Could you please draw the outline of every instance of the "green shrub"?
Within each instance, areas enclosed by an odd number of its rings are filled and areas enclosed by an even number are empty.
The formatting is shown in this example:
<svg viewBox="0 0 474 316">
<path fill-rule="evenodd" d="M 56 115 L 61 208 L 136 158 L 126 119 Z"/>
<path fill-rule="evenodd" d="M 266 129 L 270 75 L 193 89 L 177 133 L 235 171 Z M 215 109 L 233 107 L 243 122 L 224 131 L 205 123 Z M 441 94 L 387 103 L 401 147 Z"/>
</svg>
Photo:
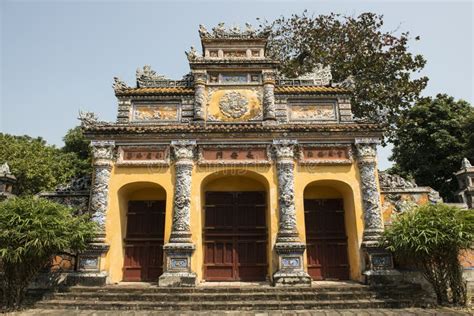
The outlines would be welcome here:
<svg viewBox="0 0 474 316">
<path fill-rule="evenodd" d="M 43 198 L 36 198 L 28 196 L 9 199 L 0 203 L 0 258 L 3 268 L 3 274 L 0 279 L 2 294 L 2 304 L 5 309 L 15 309 L 19 308 L 25 297 L 27 287 L 41 269 L 49 263 L 53 255 L 63 250 L 78 251 L 84 250 L 88 243 L 96 234 L 96 225 L 85 216 L 75 216 L 72 209 L 68 207 Z"/>
<path fill-rule="evenodd" d="M 432 284 L 436 294 L 438 303 L 442 305 L 452 304 L 457 305 L 466 305 L 466 285 L 462 277 L 462 267 L 459 260 L 459 255 L 462 250 L 470 248 L 474 240 L 474 213 L 471 209 L 467 211 L 443 204 L 428 204 L 430 205 L 419 206 L 398 215 L 391 226 L 387 228 L 384 234 L 384 241 L 388 249 L 394 252 L 396 256 L 410 258 L 423 272 L 426 279 Z"/>
</svg>

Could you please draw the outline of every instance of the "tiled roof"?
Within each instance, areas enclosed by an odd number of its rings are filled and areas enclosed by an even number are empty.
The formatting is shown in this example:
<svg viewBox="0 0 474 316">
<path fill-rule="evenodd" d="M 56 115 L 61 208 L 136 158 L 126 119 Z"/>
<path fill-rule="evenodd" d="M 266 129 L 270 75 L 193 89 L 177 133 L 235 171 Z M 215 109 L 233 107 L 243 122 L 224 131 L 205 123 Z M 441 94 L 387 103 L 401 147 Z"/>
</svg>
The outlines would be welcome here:
<svg viewBox="0 0 474 316">
<path fill-rule="evenodd" d="M 138 133 L 164 133 L 187 132 L 242 132 L 322 132 L 329 131 L 333 132 L 368 131 L 382 131 L 381 126 L 377 124 L 359 123 L 321 124 L 290 124 L 264 125 L 256 123 L 250 124 L 229 124 L 209 123 L 205 125 L 201 124 L 193 124 L 186 123 L 165 125 L 153 124 L 121 124 L 116 123 L 112 124 L 105 124 L 92 126 L 86 128 L 86 133 L 103 133 L 110 134 L 123 132 Z"/>
<path fill-rule="evenodd" d="M 154 94 L 175 95 L 190 94 L 194 94 L 194 87 L 155 87 L 153 88 L 129 88 L 118 91 L 115 95 L 150 95 Z"/>
<path fill-rule="evenodd" d="M 276 86 L 275 89 L 275 93 L 278 94 L 278 93 L 283 94 L 304 93 L 350 93 L 350 91 L 346 89 L 337 87 L 317 86 Z"/>
<path fill-rule="evenodd" d="M 152 95 L 156 94 L 163 95 L 190 95 L 194 94 L 194 87 L 155 87 L 151 88 L 129 88 L 121 90 L 115 93 L 117 96 L 138 95 Z M 326 93 L 333 94 L 341 93 L 346 94 L 351 92 L 346 89 L 337 87 L 317 86 L 275 86 L 275 94 L 295 94 L 318 93 Z"/>
</svg>

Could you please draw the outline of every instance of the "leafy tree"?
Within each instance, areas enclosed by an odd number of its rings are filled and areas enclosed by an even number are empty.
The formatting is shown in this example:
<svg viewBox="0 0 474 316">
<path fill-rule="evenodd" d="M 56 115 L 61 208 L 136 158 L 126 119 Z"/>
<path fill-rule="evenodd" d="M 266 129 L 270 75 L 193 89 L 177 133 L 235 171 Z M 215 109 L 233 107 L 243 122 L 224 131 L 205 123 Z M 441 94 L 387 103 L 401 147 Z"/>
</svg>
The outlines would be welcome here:
<svg viewBox="0 0 474 316">
<path fill-rule="evenodd" d="M 439 191 L 443 198 L 448 200 L 452 199 L 452 193 L 458 189 L 453 173 L 459 170 L 462 159 L 465 155 L 473 161 L 472 151 L 468 153 L 467 139 L 474 141 L 474 108 L 466 102 L 461 100 L 457 101 L 444 94 L 440 94 L 433 98 L 423 98 L 412 108 L 400 117 L 400 126 L 393 141 L 394 147 L 391 159 L 396 162 L 395 170 L 403 175 L 411 174 L 418 184 L 429 186 Z"/>
<path fill-rule="evenodd" d="M 80 161 L 79 172 L 78 176 L 83 175 L 89 174 L 92 172 L 91 157 L 91 149 L 89 145 L 90 141 L 85 138 L 82 130 L 80 126 L 76 127 L 68 130 L 68 131 L 64 137 L 63 140 L 65 144 L 62 150 L 67 153 L 75 153 Z"/>
<path fill-rule="evenodd" d="M 24 196 L 5 200 L 0 205 L 0 260 L 2 264 L 4 273 L 0 279 L 1 291 L 4 308 L 11 309 L 17 309 L 24 299 L 27 286 L 32 281 L 39 271 L 51 261 L 53 255 L 66 249 L 73 251 L 79 251 L 84 250 L 87 244 L 94 236 L 97 228 L 95 223 L 91 221 L 85 216 L 75 216 L 71 208 L 46 199 Z"/>
<path fill-rule="evenodd" d="M 71 178 L 81 172 L 81 162 L 75 153 L 67 153 L 53 146 L 47 145 L 45 141 L 41 138 L 32 138 L 28 136 L 16 136 L 0 133 L 0 163 L 6 162 L 10 165 L 12 173 L 16 176 L 18 181 L 16 187 L 15 193 L 24 195 L 35 194 L 41 191 L 54 189 L 56 185 L 67 182 Z"/>
<path fill-rule="evenodd" d="M 276 59 L 281 61 L 280 71 L 289 78 L 309 72 L 319 63 L 332 66 L 333 81 L 338 82 L 342 81 L 351 75 L 355 80 L 355 87 L 352 99 L 353 110 L 356 117 L 369 119 L 382 123 L 388 123 L 395 127 L 398 115 L 410 106 L 427 84 L 428 77 L 412 78 L 412 74 L 422 70 L 426 62 L 422 55 L 414 55 L 407 50 L 410 37 L 409 32 L 404 32 L 397 35 L 397 31 L 389 32 L 383 31 L 383 16 L 372 13 L 364 13 L 356 17 L 335 14 L 312 16 L 306 10 L 300 15 L 295 14 L 288 18 L 282 17 L 270 23 L 266 21 L 262 23 L 261 27 L 271 29 L 268 48 L 270 52 Z"/>
<path fill-rule="evenodd" d="M 394 32 L 386 32 L 382 31 L 383 21 L 383 16 L 372 13 L 363 13 L 357 17 L 345 16 L 338 14 L 321 15 L 314 17 L 304 11 L 302 15 L 292 15 L 289 19 L 282 17 L 271 23 L 265 22 L 264 27 L 270 27 L 272 31 L 270 36 L 269 51 L 282 62 L 280 71 L 287 76 L 294 76 L 309 72 L 319 63 L 332 66 L 333 81 L 342 81 L 351 74 L 356 80 L 356 86 L 354 100 L 356 115 L 361 117 L 368 116 L 376 120 L 381 120 L 377 115 L 388 110 L 390 114 L 398 114 L 399 110 L 409 107 L 409 103 L 415 99 L 426 84 L 428 78 L 411 79 L 410 74 L 420 71 L 425 66 L 425 59 L 420 55 L 413 55 L 408 51 L 409 33 L 405 32 L 397 36 Z"/>
<path fill-rule="evenodd" d="M 384 240 L 388 249 L 394 252 L 399 257 L 411 258 L 422 270 L 426 279 L 432 284 L 436 294 L 438 303 L 442 305 L 452 304 L 457 305 L 466 305 L 466 285 L 462 277 L 462 267 L 458 258 L 462 250 L 469 249 L 474 241 L 474 213 L 444 204 L 428 204 L 417 207 L 399 214 L 388 228 L 384 231 Z"/>
</svg>

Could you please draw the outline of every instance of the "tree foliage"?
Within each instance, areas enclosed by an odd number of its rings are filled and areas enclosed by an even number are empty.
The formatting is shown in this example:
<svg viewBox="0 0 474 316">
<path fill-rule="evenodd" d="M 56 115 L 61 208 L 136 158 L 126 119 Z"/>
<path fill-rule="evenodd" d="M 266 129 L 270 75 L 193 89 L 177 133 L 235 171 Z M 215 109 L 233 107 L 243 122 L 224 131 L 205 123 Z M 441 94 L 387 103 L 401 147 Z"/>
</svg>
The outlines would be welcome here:
<svg viewBox="0 0 474 316">
<path fill-rule="evenodd" d="M 97 228 L 95 223 L 91 221 L 85 216 L 75 216 L 71 208 L 46 199 L 26 196 L 8 199 L 0 203 L 0 259 L 2 263 L 4 273 L 0 280 L 3 304 L 8 308 L 18 308 L 24 299 L 27 286 L 37 274 L 51 259 L 57 252 L 66 250 L 77 251 L 84 250 L 87 244 L 94 236 Z"/>
<path fill-rule="evenodd" d="M 425 88 L 427 81 L 427 77 L 413 78 L 413 74 L 422 70 L 426 62 L 422 55 L 413 55 L 409 50 L 408 44 L 411 38 L 408 32 L 399 33 L 395 31 L 388 32 L 383 30 L 383 16 L 372 13 L 364 13 L 356 17 L 335 14 L 312 16 L 305 11 L 300 15 L 295 14 L 288 18 L 282 17 L 270 23 L 266 21 L 262 24 L 262 28 L 271 28 L 271 33 L 268 47 L 271 54 L 277 59 L 281 61 L 280 70 L 285 76 L 292 77 L 309 72 L 319 63 L 332 66 L 333 81 L 339 82 L 352 75 L 355 80 L 355 87 L 352 103 L 355 116 L 361 118 L 368 118 L 377 122 L 395 125 L 399 114 L 411 106 L 412 102 L 418 98 L 421 90 Z"/>
<path fill-rule="evenodd" d="M 0 133 L 0 163 L 8 162 L 12 172 L 16 177 L 18 181 L 15 187 L 15 193 L 23 195 L 35 194 L 42 191 L 54 189 L 56 185 L 67 182 L 71 178 L 76 175 L 81 173 L 81 161 L 75 153 L 65 152 L 53 146 L 49 145 L 41 138 L 34 138 L 27 136 L 16 136 Z"/>
<path fill-rule="evenodd" d="M 404 175 L 411 175 L 419 185 L 430 186 L 439 192 L 447 200 L 453 199 L 452 194 L 457 190 L 457 182 L 452 174 L 460 169 L 462 158 L 466 157 L 473 161 L 474 157 L 471 145 L 467 141 L 474 142 L 474 108 L 466 102 L 461 100 L 457 101 L 446 95 L 439 94 L 436 98 L 423 98 L 412 108 L 400 117 L 399 128 L 393 141 L 394 147 L 391 159 L 395 161 L 394 171 Z"/>
<path fill-rule="evenodd" d="M 90 174 L 92 171 L 92 167 L 91 160 L 92 162 L 91 154 L 90 141 L 86 139 L 80 126 L 76 126 L 75 128 L 69 129 L 63 139 L 64 143 L 62 150 L 66 153 L 75 153 L 79 159 L 80 165 L 77 166 L 79 170 L 78 176 L 83 175 Z"/>
<path fill-rule="evenodd" d="M 397 256 L 411 258 L 422 268 L 425 277 L 433 286 L 437 297 L 438 303 L 444 305 L 449 304 L 462 305 L 466 304 L 466 285 L 462 278 L 462 267 L 459 261 L 459 256 L 462 250 L 469 249 L 474 241 L 474 213 L 443 204 L 427 204 L 401 213 L 396 217 L 391 226 L 384 231 L 384 239 L 388 249 L 394 252 Z"/>
</svg>

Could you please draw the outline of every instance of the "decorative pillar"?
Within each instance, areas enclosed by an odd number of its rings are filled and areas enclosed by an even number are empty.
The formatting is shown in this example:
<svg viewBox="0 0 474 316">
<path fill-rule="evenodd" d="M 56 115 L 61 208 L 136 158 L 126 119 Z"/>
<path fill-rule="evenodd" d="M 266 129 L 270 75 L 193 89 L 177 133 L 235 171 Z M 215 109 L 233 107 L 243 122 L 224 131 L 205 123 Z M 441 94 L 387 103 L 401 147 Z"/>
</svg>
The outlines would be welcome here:
<svg viewBox="0 0 474 316">
<path fill-rule="evenodd" d="M 274 71 L 263 71 L 262 75 L 263 77 L 263 121 L 276 121 L 275 104 L 274 90 L 275 82 L 275 75 Z"/>
<path fill-rule="evenodd" d="M 196 274 L 191 271 L 191 257 L 195 247 L 191 240 L 190 221 L 191 188 L 192 172 L 194 161 L 194 154 L 196 145 L 196 141 L 186 141 L 173 141 L 171 145 L 175 162 L 175 174 L 174 197 L 172 228 L 169 242 L 163 247 L 165 255 L 165 271 L 160 277 L 158 282 L 160 286 L 195 286 L 196 282 Z"/>
<path fill-rule="evenodd" d="M 68 276 L 68 284 L 74 284 L 97 285 L 104 285 L 107 273 L 100 270 L 100 259 L 107 253 L 109 246 L 105 241 L 105 226 L 108 201 L 109 183 L 114 157 L 114 153 L 115 145 L 114 141 L 91 141 L 93 161 L 93 174 L 89 205 L 89 211 L 93 221 L 98 223 L 99 231 L 95 239 L 91 242 L 86 250 L 78 255 L 78 269 L 80 273 L 74 276 Z"/>
<path fill-rule="evenodd" d="M 205 86 L 207 80 L 207 76 L 206 71 L 193 71 L 194 81 L 195 92 L 194 103 L 194 121 L 202 121 L 206 119 L 204 113 L 207 100 Z"/>
<path fill-rule="evenodd" d="M 380 143 L 379 139 L 365 138 L 355 139 L 355 144 L 362 192 L 362 196 L 364 219 L 364 230 L 362 244 L 366 265 L 364 273 L 368 283 L 384 283 L 388 281 L 387 277 L 400 274 L 393 269 L 393 259 L 391 253 L 383 248 L 379 243 L 384 229 L 382 214 L 380 194 L 378 187 L 376 156 L 377 151 L 376 146 Z"/>
<path fill-rule="evenodd" d="M 303 269 L 303 254 L 306 246 L 300 241 L 299 234 L 296 225 L 296 216 L 294 190 L 295 146 L 298 142 L 290 140 L 274 140 L 273 145 L 276 161 L 276 168 L 278 180 L 279 212 L 279 227 L 276 240 L 275 249 L 278 255 L 278 271 L 273 274 L 273 281 L 275 286 L 298 285 L 311 285 L 311 278 Z"/>
</svg>

